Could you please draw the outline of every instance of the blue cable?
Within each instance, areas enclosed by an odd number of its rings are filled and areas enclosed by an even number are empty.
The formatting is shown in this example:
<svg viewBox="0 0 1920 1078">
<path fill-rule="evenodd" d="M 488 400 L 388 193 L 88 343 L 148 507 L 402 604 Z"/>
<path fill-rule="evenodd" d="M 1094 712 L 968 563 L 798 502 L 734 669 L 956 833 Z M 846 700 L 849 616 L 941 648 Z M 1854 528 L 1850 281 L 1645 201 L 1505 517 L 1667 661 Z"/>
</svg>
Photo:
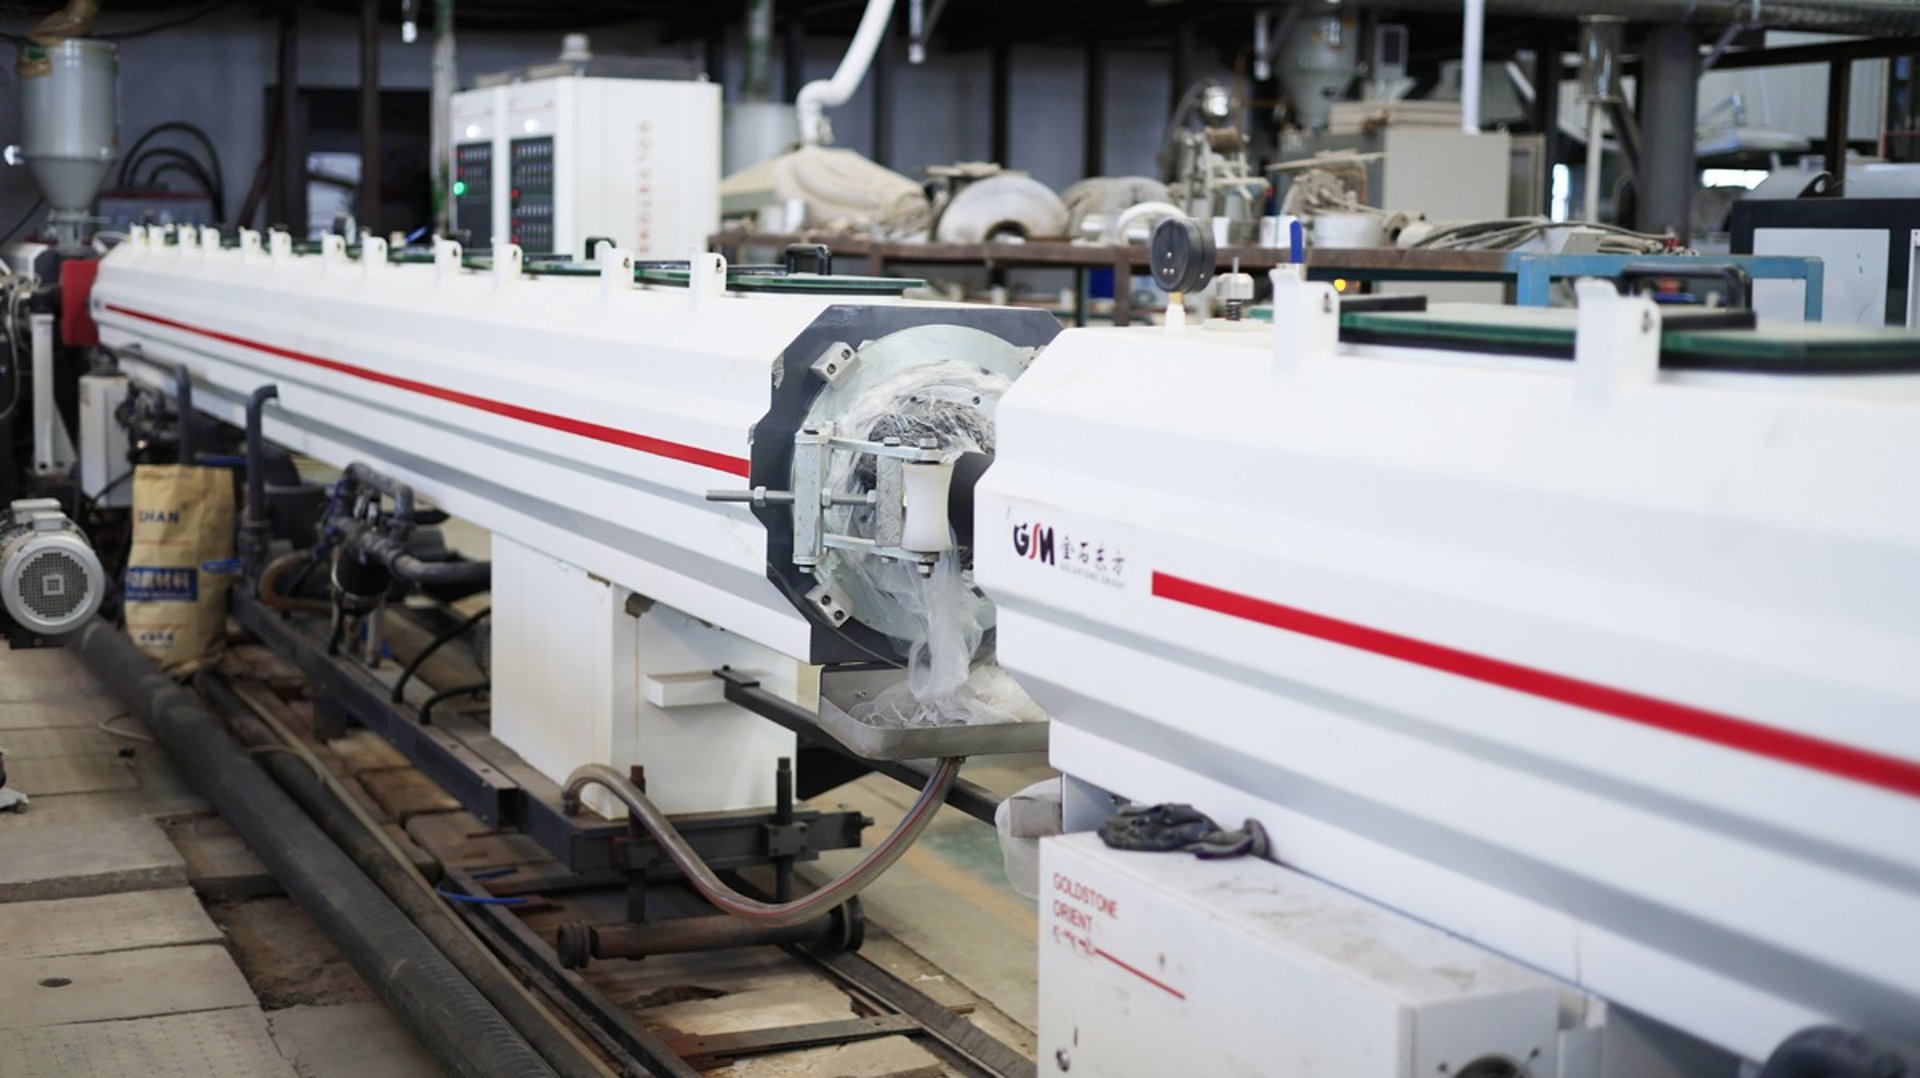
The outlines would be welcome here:
<svg viewBox="0 0 1920 1078">
<path fill-rule="evenodd" d="M 444 885 L 437 885 L 434 890 L 438 895 L 451 901 L 480 905 L 518 906 L 526 904 L 529 900 L 524 897 L 477 896 L 464 894 L 447 890 Z"/>
</svg>

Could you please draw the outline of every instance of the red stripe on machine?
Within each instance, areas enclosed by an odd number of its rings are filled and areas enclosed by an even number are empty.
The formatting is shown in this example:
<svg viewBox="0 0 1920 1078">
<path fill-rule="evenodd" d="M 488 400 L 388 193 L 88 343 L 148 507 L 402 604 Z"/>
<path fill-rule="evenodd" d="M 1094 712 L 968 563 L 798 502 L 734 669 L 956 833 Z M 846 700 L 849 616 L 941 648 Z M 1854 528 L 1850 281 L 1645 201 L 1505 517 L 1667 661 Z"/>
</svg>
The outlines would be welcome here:
<svg viewBox="0 0 1920 1078">
<path fill-rule="evenodd" d="M 1275 603 L 1156 571 L 1151 579 L 1153 596 L 1458 676 L 1826 774 L 1920 798 L 1920 764 L 1706 710 L 1476 654 Z"/>
<path fill-rule="evenodd" d="M 1175 998 L 1183 1001 L 1187 999 L 1186 994 L 1159 980 L 1102 949 L 1095 947 L 1093 953 L 1125 971 L 1134 975 Z"/>
<path fill-rule="evenodd" d="M 630 431 L 545 412 L 510 403 L 490 399 L 236 336 L 113 304 L 106 304 L 104 309 L 144 321 L 375 383 L 424 395 L 526 423 L 744 477 L 749 475 L 750 463 L 746 459 Z"/>
</svg>

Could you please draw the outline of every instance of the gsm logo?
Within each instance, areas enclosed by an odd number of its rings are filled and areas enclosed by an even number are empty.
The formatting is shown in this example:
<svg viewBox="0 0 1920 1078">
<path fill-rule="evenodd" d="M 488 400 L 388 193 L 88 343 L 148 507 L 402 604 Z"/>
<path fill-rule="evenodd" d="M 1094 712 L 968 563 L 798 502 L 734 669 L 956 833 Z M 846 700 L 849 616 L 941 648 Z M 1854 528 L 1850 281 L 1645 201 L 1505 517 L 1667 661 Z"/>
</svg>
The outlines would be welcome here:
<svg viewBox="0 0 1920 1078">
<path fill-rule="evenodd" d="M 1053 528 L 1037 523 L 1022 523 L 1014 526 L 1012 530 L 1013 545 L 1017 555 L 1052 565 L 1056 563 L 1055 533 Z"/>
</svg>

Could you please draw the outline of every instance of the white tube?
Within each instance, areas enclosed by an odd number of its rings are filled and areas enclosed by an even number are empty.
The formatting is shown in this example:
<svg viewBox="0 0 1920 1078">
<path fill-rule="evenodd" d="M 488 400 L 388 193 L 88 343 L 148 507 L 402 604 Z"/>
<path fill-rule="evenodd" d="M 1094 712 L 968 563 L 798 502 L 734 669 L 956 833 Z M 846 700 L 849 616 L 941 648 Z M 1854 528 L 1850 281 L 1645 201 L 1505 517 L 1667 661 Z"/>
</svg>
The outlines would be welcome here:
<svg viewBox="0 0 1920 1078">
<path fill-rule="evenodd" d="M 803 144 L 818 145 L 825 140 L 824 109 L 843 105 L 857 89 L 864 78 L 877 48 L 884 36 L 890 21 L 894 0 L 868 0 L 868 5 L 847 51 L 831 79 L 808 82 L 795 98 Z"/>
<path fill-rule="evenodd" d="M 1461 77 L 1462 129 L 1469 133 L 1481 133 L 1481 93 L 1484 52 L 1485 0 L 1466 0 L 1464 11 L 1462 70 Z"/>
</svg>

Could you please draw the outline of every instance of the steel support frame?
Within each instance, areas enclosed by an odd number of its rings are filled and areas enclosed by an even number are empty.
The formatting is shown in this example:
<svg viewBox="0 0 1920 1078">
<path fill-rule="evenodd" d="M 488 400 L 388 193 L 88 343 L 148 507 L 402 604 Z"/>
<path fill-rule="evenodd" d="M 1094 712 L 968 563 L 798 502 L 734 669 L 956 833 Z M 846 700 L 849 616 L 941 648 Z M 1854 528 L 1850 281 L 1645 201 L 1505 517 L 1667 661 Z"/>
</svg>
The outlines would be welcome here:
<svg viewBox="0 0 1920 1078">
<path fill-rule="evenodd" d="M 1819 322 L 1823 314 L 1824 264 L 1819 258 L 1788 256 L 1641 256 L 1598 254 L 1541 254 L 1516 252 L 1509 256 L 1507 269 L 1515 283 L 1515 303 L 1519 306 L 1548 306 L 1551 299 L 1551 285 L 1554 280 L 1588 276 L 1614 278 L 1630 264 L 1655 264 L 1673 269 L 1677 273 L 1690 269 L 1736 264 L 1755 280 L 1802 280 L 1805 284 L 1803 316 L 1807 322 Z M 1363 274 L 1347 273 L 1348 277 L 1363 277 Z"/>
<path fill-rule="evenodd" d="M 431 724 L 422 724 L 388 700 L 389 688 L 351 660 L 327 655 L 323 643 L 249 595 L 235 595 L 231 609 L 236 622 L 297 667 L 314 683 L 316 694 L 346 718 L 377 733 L 489 827 L 522 830 L 571 871 L 587 877 L 611 880 L 634 873 L 652 882 L 677 878 L 678 873 L 650 839 L 634 837 L 626 822 L 590 822 L 567 813 L 556 783 L 537 791 L 510 777 L 524 763 L 494 758 L 507 751 L 477 724 L 458 716 L 439 717 Z M 766 849 L 776 812 L 751 809 L 677 815 L 673 821 L 703 860 L 721 871 L 776 863 Z M 869 819 L 857 811 L 820 811 L 800 806 L 791 808 L 792 821 L 805 836 L 804 849 L 791 855 L 791 862 L 813 861 L 825 850 L 858 848 Z M 473 748 L 483 745 L 492 758 Z"/>
<path fill-rule="evenodd" d="M 838 785 L 870 772 L 884 775 L 909 786 L 925 787 L 934 769 L 926 762 L 867 760 L 850 753 L 820 729 L 813 715 L 797 705 L 761 688 L 757 680 L 743 673 L 724 668 L 714 672 L 722 681 L 726 700 L 795 732 L 807 746 L 831 751 L 843 761 L 843 777 Z M 948 805 L 990 825 L 1001 798 L 985 788 L 962 778 L 956 778 L 945 797 Z M 809 786 L 802 770 L 802 789 L 816 791 L 833 787 Z"/>
</svg>

